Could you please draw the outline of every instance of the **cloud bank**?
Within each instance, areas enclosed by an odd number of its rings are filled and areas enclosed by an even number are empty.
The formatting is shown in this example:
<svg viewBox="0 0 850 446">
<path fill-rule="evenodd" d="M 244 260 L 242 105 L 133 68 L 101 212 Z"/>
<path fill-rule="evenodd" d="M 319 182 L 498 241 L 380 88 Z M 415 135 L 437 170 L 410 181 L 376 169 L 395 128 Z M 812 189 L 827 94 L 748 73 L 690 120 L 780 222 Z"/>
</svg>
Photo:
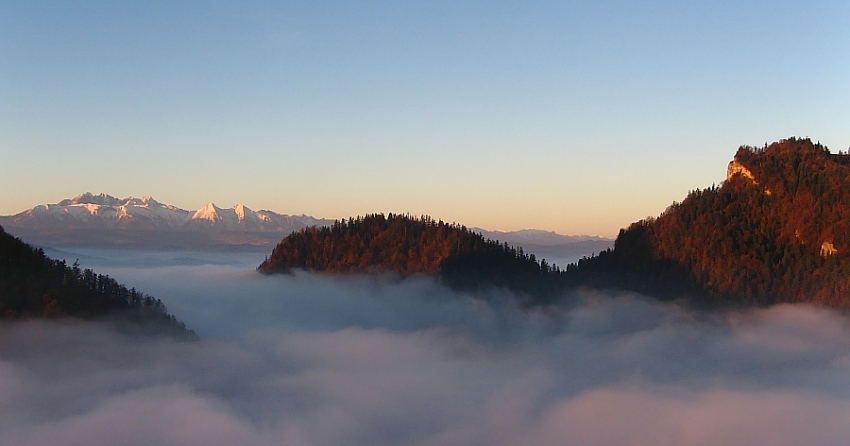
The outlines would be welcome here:
<svg viewBox="0 0 850 446">
<path fill-rule="evenodd" d="M 850 433 L 850 322 L 844 314 L 803 305 L 706 315 L 632 294 L 583 291 L 570 297 L 570 307 L 522 311 L 497 292 L 483 297 L 453 292 L 426 278 L 397 281 L 371 277 L 339 279 L 307 275 L 265 277 L 232 265 L 98 268 L 123 282 L 155 295 L 204 339 L 194 344 L 129 336 L 102 324 L 33 322 L 0 325 L 0 444 L 30 445 L 151 444 L 200 445 L 326 445 L 344 444 L 413 445 L 620 444 L 645 445 L 844 444 Z"/>
</svg>

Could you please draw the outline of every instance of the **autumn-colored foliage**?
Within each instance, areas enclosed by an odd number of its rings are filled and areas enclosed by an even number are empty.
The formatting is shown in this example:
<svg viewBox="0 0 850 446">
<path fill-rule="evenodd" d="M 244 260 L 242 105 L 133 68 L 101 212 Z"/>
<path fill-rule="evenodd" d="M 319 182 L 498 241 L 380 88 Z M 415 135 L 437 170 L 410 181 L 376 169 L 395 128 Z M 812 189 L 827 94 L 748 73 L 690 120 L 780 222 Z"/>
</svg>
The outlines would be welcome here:
<svg viewBox="0 0 850 446">
<path fill-rule="evenodd" d="M 459 225 L 436 221 L 426 216 L 416 218 L 406 215 L 371 214 L 367 216 L 338 221 L 330 227 L 314 227 L 306 228 L 283 239 L 257 270 L 267 273 L 288 272 L 295 269 L 332 273 L 375 272 L 406 276 L 419 273 L 438 276 L 451 285 L 462 287 L 477 287 L 483 285 L 503 286 L 519 291 L 526 291 L 538 296 L 553 288 L 554 279 L 560 272 L 543 261 L 539 262 L 534 257 L 507 245 L 488 239 Z"/>
<path fill-rule="evenodd" d="M 611 282 L 621 286 L 658 295 L 694 294 L 715 299 L 748 303 L 811 302 L 835 306 L 850 306 L 850 155 L 831 154 L 825 147 L 810 140 L 792 138 L 758 148 L 740 147 L 734 160 L 751 174 L 733 174 L 723 185 L 691 192 L 681 203 L 675 203 L 657 218 L 640 221 L 621 231 L 613 250 L 587 260 L 577 269 L 585 281 L 599 283 L 599 278 L 607 274 Z"/>
<path fill-rule="evenodd" d="M 546 290 L 550 295 L 577 286 L 620 287 L 668 299 L 692 297 L 702 302 L 765 304 L 781 302 L 810 302 L 833 306 L 850 306 L 850 154 L 831 154 L 827 148 L 808 139 L 789 138 L 760 148 L 740 147 L 730 168 L 728 178 L 722 185 L 692 192 L 680 203 L 674 203 L 658 217 L 637 221 L 619 233 L 614 248 L 584 259 L 560 271 L 506 245 L 487 240 L 461 226 L 450 225 L 427 218 L 379 214 L 338 222 L 330 228 L 308 228 L 283 240 L 259 269 L 265 272 L 284 272 L 295 268 L 334 272 L 382 271 L 405 275 L 416 273 L 436 274 L 455 283 L 488 283 L 529 290 Z"/>
</svg>

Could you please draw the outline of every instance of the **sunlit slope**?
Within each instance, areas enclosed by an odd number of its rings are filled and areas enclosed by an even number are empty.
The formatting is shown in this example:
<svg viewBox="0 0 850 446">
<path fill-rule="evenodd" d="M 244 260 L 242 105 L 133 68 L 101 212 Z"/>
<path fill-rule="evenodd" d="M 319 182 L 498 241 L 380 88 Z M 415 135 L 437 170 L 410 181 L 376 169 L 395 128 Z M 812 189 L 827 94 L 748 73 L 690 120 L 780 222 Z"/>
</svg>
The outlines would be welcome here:
<svg viewBox="0 0 850 446">
<path fill-rule="evenodd" d="M 333 226 L 308 228 L 284 238 L 258 269 L 265 273 L 289 272 L 295 269 L 328 273 L 383 273 L 405 276 L 416 274 L 435 275 L 453 286 L 468 288 L 494 286 L 527 292 L 539 299 L 556 288 L 558 270 L 519 249 L 489 239 L 460 225 L 450 224 L 424 217 L 417 218 L 403 215 L 373 214 L 336 222 Z"/>
<path fill-rule="evenodd" d="M 727 179 L 721 185 L 691 192 L 681 203 L 674 203 L 658 217 L 637 221 L 620 232 L 613 249 L 585 259 L 561 271 L 522 252 L 456 225 L 396 215 L 373 215 L 341 222 L 326 228 L 308 228 L 283 240 L 259 269 L 268 273 L 301 269 L 331 273 L 386 272 L 403 275 L 418 273 L 437 275 L 453 284 L 490 284 L 525 290 L 546 290 L 551 296 L 579 286 L 614 287 L 637 291 L 665 299 L 694 298 L 702 302 L 765 304 L 780 302 L 809 302 L 834 306 L 850 306 L 850 155 L 830 153 L 827 148 L 808 139 L 792 138 L 758 148 L 741 146 L 727 169 Z"/>
<path fill-rule="evenodd" d="M 850 306 L 850 156 L 842 153 L 832 155 L 827 148 L 808 139 L 791 138 L 759 148 L 741 147 L 728 167 L 727 179 L 722 185 L 692 192 L 680 203 L 675 203 L 658 217 L 637 222 L 620 232 L 613 250 L 581 263 L 574 273 L 585 283 L 613 285 L 670 298 L 690 294 L 715 300 L 749 303 L 810 302 L 835 306 Z"/>
</svg>

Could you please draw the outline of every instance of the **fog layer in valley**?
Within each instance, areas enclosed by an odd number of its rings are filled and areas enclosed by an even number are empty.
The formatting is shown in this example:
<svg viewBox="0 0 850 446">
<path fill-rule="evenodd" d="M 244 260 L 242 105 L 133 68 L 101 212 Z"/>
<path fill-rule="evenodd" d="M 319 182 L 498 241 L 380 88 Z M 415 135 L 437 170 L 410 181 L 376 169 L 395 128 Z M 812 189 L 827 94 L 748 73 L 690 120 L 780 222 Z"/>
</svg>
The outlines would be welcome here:
<svg viewBox="0 0 850 446">
<path fill-rule="evenodd" d="M 166 254 L 105 252 L 81 255 L 80 263 L 163 300 L 171 311 L 199 334 L 203 341 L 190 343 L 126 336 L 98 323 L 32 321 L 0 324 L 0 444 L 30 445 L 153 444 L 204 445 L 400 444 L 411 445 L 621 444 L 658 445 L 844 444 L 850 436 L 850 332 L 847 315 L 800 305 L 706 314 L 628 294 L 586 290 L 567 296 L 570 306 L 524 311 L 511 306 L 510 296 L 496 291 L 482 295 L 456 293 L 424 277 L 403 280 L 372 277 L 331 278 L 312 275 L 260 276 L 252 270 L 263 258 L 229 260 L 196 255 L 188 262 Z"/>
</svg>

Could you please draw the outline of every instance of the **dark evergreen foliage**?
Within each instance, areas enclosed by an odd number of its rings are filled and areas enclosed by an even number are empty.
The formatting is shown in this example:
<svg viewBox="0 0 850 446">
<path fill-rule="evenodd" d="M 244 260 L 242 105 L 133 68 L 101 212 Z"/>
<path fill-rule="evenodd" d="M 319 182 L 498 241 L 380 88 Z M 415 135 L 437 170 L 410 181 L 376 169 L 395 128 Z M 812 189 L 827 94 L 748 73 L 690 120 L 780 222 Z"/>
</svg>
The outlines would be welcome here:
<svg viewBox="0 0 850 446">
<path fill-rule="evenodd" d="M 558 289 L 557 278 L 561 272 L 555 267 L 550 267 L 545 261 L 539 262 L 534 257 L 508 245 L 487 239 L 463 226 L 436 221 L 426 216 L 415 218 L 408 215 L 372 214 L 367 216 L 338 221 L 330 227 L 314 227 L 306 228 L 283 239 L 257 270 L 266 273 L 284 273 L 297 269 L 333 273 L 367 272 L 388 273 L 406 276 L 419 273 L 439 276 L 448 285 L 459 288 L 475 288 L 483 286 L 503 287 L 528 294 L 535 302 L 550 299 Z"/>
<path fill-rule="evenodd" d="M 621 231 L 613 250 L 584 261 L 570 269 L 574 281 L 598 285 L 603 282 L 660 296 L 672 297 L 677 294 L 693 294 L 719 301 L 764 304 L 780 302 L 810 302 L 834 306 L 850 306 L 850 155 L 832 155 L 825 147 L 810 140 L 792 138 L 758 148 L 740 147 L 734 159 L 750 172 L 753 178 L 742 175 L 732 176 L 721 186 L 691 192 L 682 203 L 675 203 L 657 218 L 640 221 Z"/>
<path fill-rule="evenodd" d="M 132 288 L 127 288 L 108 276 L 96 273 L 89 269 L 81 269 L 76 262 L 69 267 L 66 262 L 48 258 L 41 249 L 37 249 L 8 234 L 0 226 L 0 319 L 55 318 L 70 316 L 84 318 L 98 318 L 109 317 L 133 322 L 145 331 L 163 333 L 186 339 L 197 338 L 195 334 L 168 312 L 162 301 Z"/>
<path fill-rule="evenodd" d="M 768 304 L 783 302 L 808 302 L 834 306 L 850 307 L 850 154 L 831 154 L 827 148 L 808 139 L 792 138 L 758 148 L 742 146 L 734 158 L 739 171 L 721 185 L 693 191 L 680 203 L 674 203 L 658 217 L 641 220 L 620 231 L 614 248 L 584 259 L 559 271 L 514 248 L 485 239 L 461 226 L 435 222 L 429 218 L 379 214 L 338 222 L 330 228 L 308 228 L 283 240 L 259 269 L 265 272 L 284 272 L 295 268 L 334 272 L 383 271 L 406 275 L 414 273 L 437 274 L 451 285 L 462 286 L 484 283 L 527 291 L 534 296 L 554 296 L 561 290 L 579 286 L 614 287 L 633 290 L 666 299 L 693 298 L 702 303 Z"/>
</svg>

